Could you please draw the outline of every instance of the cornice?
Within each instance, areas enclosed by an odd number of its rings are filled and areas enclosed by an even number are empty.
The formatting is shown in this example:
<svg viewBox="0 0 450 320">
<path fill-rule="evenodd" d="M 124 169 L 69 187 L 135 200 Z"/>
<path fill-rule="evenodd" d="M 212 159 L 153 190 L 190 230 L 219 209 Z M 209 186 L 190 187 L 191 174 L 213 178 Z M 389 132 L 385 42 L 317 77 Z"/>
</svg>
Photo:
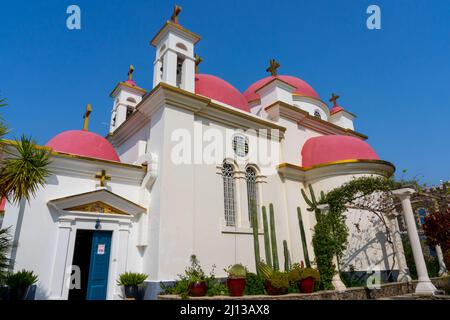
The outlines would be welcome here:
<svg viewBox="0 0 450 320">
<path fill-rule="evenodd" d="M 194 44 L 196 44 L 201 38 L 200 36 L 192 32 L 178 24 L 176 24 L 171 21 L 166 21 L 166 22 L 163 26 L 153 38 L 150 42 L 151 46 L 156 46 L 156 44 L 159 39 L 163 34 L 166 29 L 168 29 L 172 28 L 179 31 L 183 34 L 188 36 L 194 40 Z"/>
<path fill-rule="evenodd" d="M 144 89 L 136 86 L 133 86 L 125 82 L 119 82 L 113 90 L 111 91 L 110 96 L 111 97 L 115 97 L 116 95 L 116 91 L 118 91 L 121 86 L 122 86 L 133 91 L 133 90 L 135 91 L 142 96 L 146 94 L 147 92 L 148 91 Z"/>
</svg>

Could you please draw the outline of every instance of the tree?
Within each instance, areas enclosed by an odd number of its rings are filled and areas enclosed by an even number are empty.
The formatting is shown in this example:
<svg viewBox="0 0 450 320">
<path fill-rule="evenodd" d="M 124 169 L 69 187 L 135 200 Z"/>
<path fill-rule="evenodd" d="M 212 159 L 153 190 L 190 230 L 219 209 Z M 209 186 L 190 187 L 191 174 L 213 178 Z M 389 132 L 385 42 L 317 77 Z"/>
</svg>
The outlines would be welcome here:
<svg viewBox="0 0 450 320">
<path fill-rule="evenodd" d="M 25 201 L 30 201 L 31 197 L 34 197 L 38 189 L 45 185 L 46 178 L 49 176 L 48 163 L 49 165 L 49 153 L 47 149 L 38 147 L 34 141 L 29 137 L 23 136 L 13 142 L 7 142 L 4 138 L 8 132 L 8 128 L 3 118 L 0 115 L 0 198 L 5 198 L 9 201 L 17 205 L 21 204 Z M 23 217 L 23 210 L 20 210 L 17 223 L 14 232 L 13 240 L 17 242 L 19 238 Z M 14 260 L 16 253 L 15 246 L 13 246 L 13 251 L 11 255 L 11 260 Z M 0 99 L 0 107 L 6 106 L 6 99 Z"/>
<path fill-rule="evenodd" d="M 448 268 L 450 267 L 450 210 L 447 209 L 445 212 L 436 212 L 425 217 L 423 227 L 425 234 L 427 237 L 427 243 L 433 246 L 440 245 L 444 254 L 444 259 L 445 263 Z"/>
</svg>

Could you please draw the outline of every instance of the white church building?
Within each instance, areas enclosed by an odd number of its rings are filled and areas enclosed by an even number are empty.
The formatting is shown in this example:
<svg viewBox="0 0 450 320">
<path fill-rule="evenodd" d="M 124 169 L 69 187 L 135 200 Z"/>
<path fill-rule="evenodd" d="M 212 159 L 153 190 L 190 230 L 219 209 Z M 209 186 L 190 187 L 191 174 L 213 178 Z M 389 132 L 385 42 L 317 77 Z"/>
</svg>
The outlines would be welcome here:
<svg viewBox="0 0 450 320">
<path fill-rule="evenodd" d="M 262 206 L 274 205 L 279 252 L 283 252 L 283 240 L 287 240 L 292 262 L 305 261 L 296 208 L 301 207 L 310 259 L 315 260 L 311 241 L 315 219 L 301 195 L 301 190 L 311 185 L 317 193 L 329 191 L 356 177 L 368 175 L 390 177 L 396 169 L 392 164 L 381 159 L 366 141 L 367 137 L 354 129 L 355 115 L 337 104 L 337 96 L 333 95 L 330 107 L 309 84 L 295 75 L 277 75 L 278 62 L 271 60 L 269 75 L 252 83 L 243 94 L 226 81 L 216 76 L 198 73 L 198 65 L 201 60 L 194 51 L 201 37 L 181 26 L 176 13 L 155 35 L 151 42 L 155 49 L 153 85 L 147 89 L 141 88 L 133 79 L 134 68 L 130 67 L 127 80 L 118 83 L 111 93 L 112 103 L 110 131 L 106 138 L 88 130 L 90 107 L 86 110 L 84 130 L 70 130 L 58 134 L 45 145 L 51 152 L 50 176 L 33 199 L 18 206 L 4 204 L 3 228 L 10 227 L 18 245 L 13 254 L 14 270 L 31 269 L 39 276 L 35 299 L 121 299 L 121 288 L 116 285 L 119 274 L 129 271 L 149 274 L 147 298 L 154 298 L 161 281 L 173 281 L 187 267 L 191 254 L 196 254 L 206 271 L 216 264 L 217 277 L 224 277 L 223 268 L 235 263 L 242 263 L 255 272 L 253 238 L 249 215 L 249 203 L 256 200 L 260 220 Z M 379 235 L 385 230 L 369 213 L 349 211 L 347 216 L 350 233 L 347 251 L 340 268 L 347 271 L 350 266 L 363 273 L 374 269 L 383 272 L 392 268 L 392 250 Z M 82 290 L 70 289 L 69 282 L 76 267 L 81 271 Z M 406 270 L 402 247 L 399 243 L 395 270 Z M 263 231 L 261 226 L 260 242 L 263 247 Z M 393 219 L 394 233 L 397 227 Z"/>
</svg>

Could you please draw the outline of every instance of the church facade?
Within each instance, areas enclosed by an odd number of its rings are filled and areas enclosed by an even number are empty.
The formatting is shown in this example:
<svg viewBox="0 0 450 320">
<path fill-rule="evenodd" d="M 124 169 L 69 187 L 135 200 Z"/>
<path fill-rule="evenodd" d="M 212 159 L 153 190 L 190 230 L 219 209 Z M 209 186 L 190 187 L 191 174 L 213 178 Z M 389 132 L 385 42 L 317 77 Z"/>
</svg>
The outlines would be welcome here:
<svg viewBox="0 0 450 320">
<path fill-rule="evenodd" d="M 250 205 L 254 200 L 261 220 L 261 206 L 274 205 L 279 252 L 283 251 L 283 239 L 288 243 L 291 262 L 305 261 L 296 208 L 301 208 L 310 259 L 315 260 L 311 242 L 315 218 L 301 194 L 310 184 L 316 192 L 329 191 L 356 177 L 365 176 L 391 176 L 396 169 L 392 164 L 381 159 L 366 141 L 367 137 L 354 129 L 355 116 L 337 103 L 338 96 L 332 95 L 330 108 L 307 82 L 295 76 L 277 75 L 278 63 L 273 59 L 268 70 L 270 75 L 253 83 L 243 94 L 219 77 L 197 72 L 201 60 L 195 53 L 195 46 L 201 37 L 181 26 L 175 15 L 161 29 L 150 42 L 155 48 L 153 85 L 150 90 L 142 89 L 133 79 L 134 68 L 130 67 L 127 80 L 119 83 L 111 93 L 113 102 L 109 135 L 103 137 L 88 130 L 89 107 L 86 112 L 84 130 L 69 130 L 55 136 L 45 146 L 51 152 L 50 177 L 34 198 L 17 206 L 5 203 L 3 227 L 10 227 L 18 246 L 13 250 L 14 268 L 33 270 L 39 277 L 36 299 L 121 299 L 121 290 L 116 284 L 119 274 L 128 271 L 148 273 L 148 298 L 153 298 L 161 281 L 172 281 L 186 268 L 191 254 L 196 254 L 207 271 L 215 264 L 218 277 L 224 276 L 223 268 L 236 263 L 242 263 L 255 271 L 253 237 L 249 214 Z M 384 228 L 368 212 L 349 210 L 347 217 L 350 232 L 348 249 L 341 263 L 341 270 L 353 269 L 362 272 L 390 270 L 392 263 L 392 248 L 385 243 Z M 74 276 L 81 273 L 81 289 L 70 288 Z M 399 250 L 394 269 L 402 262 L 403 254 Z M 260 235 L 263 244 L 263 231 L 261 226 Z"/>
</svg>

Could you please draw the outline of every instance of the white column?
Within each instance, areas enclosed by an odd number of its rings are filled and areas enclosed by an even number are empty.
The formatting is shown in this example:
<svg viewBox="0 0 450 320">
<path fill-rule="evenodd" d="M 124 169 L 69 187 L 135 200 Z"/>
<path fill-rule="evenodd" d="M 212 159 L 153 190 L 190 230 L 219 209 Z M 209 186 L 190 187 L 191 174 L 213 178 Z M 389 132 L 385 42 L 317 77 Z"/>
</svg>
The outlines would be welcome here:
<svg viewBox="0 0 450 320">
<path fill-rule="evenodd" d="M 56 250 L 53 264 L 53 268 L 51 276 L 50 293 L 50 299 L 59 300 L 67 298 L 68 290 L 69 279 L 72 269 L 68 270 L 68 259 L 69 245 L 72 228 L 72 224 L 73 220 L 61 218 L 59 221 L 59 226 L 56 245 Z"/>
<path fill-rule="evenodd" d="M 161 81 L 162 79 L 161 70 L 162 64 L 161 59 L 158 58 L 154 63 L 153 83 L 153 88 L 157 86 Z"/>
<path fill-rule="evenodd" d="M 347 290 L 345 285 L 340 277 L 338 260 L 336 256 L 334 256 L 333 259 L 333 264 L 334 264 L 336 268 L 336 272 L 332 279 L 332 283 L 336 291 L 343 291 Z M 318 206 L 322 213 L 323 214 L 328 214 L 329 210 L 329 206 L 330 205 L 326 204 L 324 205 L 320 205 Z"/>
<path fill-rule="evenodd" d="M 421 246 L 413 211 L 410 200 L 410 196 L 416 191 L 410 188 L 404 188 L 393 191 L 393 194 L 399 198 L 401 202 L 403 210 L 403 216 L 405 220 L 416 267 L 418 275 L 418 282 L 415 293 L 417 294 L 430 295 L 434 294 L 437 290 L 429 278 Z"/>
<path fill-rule="evenodd" d="M 448 275 L 448 271 L 445 264 L 442 250 L 440 246 L 438 244 L 435 248 L 437 255 L 438 260 L 440 268 L 439 272 L 439 276 L 443 276 Z"/>
<path fill-rule="evenodd" d="M 193 58 L 189 57 L 185 57 L 185 60 L 182 67 L 182 79 L 181 88 L 187 91 L 194 93 L 195 91 L 195 61 Z"/>
<path fill-rule="evenodd" d="M 164 56 L 163 63 L 163 67 L 162 82 L 174 86 L 176 86 L 177 82 L 177 56 L 176 52 L 171 50 L 167 50 L 166 54 Z"/>
<path fill-rule="evenodd" d="M 411 278 L 409 274 L 405 256 L 399 227 L 397 219 L 398 213 L 395 212 L 387 216 L 389 222 L 389 226 L 390 230 L 396 258 L 396 262 L 399 270 L 399 274 L 397 280 L 399 282 L 410 282 Z"/>
</svg>

